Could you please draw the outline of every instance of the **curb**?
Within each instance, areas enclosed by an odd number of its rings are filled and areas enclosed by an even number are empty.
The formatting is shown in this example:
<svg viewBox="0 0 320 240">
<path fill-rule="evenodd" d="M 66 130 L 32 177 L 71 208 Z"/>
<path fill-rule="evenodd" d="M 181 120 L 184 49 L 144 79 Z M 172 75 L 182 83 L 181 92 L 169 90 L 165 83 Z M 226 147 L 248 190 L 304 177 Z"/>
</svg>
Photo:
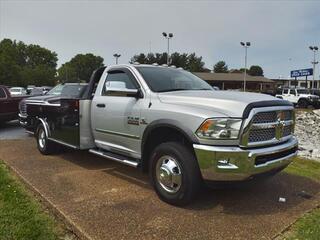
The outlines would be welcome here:
<svg viewBox="0 0 320 240">
<path fill-rule="evenodd" d="M 315 206 L 315 207 L 304 212 L 299 216 L 300 217 L 296 219 L 290 223 L 283 229 L 272 237 L 271 239 L 275 240 L 282 239 L 281 236 L 282 236 L 287 232 L 288 232 L 293 225 L 304 216 L 307 214 L 311 213 L 314 210 L 320 208 L 320 203 Z M 318 193 L 316 196 L 316 197 L 320 196 Z"/>
<path fill-rule="evenodd" d="M 23 184 L 33 193 L 39 202 L 49 209 L 49 210 L 53 215 L 64 223 L 67 227 L 67 229 L 71 231 L 78 239 L 83 240 L 95 240 L 90 236 L 72 221 L 74 220 L 70 218 L 59 209 L 53 202 L 48 199 L 34 186 L 16 170 L 13 167 L 9 166 L 3 159 L 3 161 L 8 169 L 21 180 L 22 180 Z"/>
</svg>

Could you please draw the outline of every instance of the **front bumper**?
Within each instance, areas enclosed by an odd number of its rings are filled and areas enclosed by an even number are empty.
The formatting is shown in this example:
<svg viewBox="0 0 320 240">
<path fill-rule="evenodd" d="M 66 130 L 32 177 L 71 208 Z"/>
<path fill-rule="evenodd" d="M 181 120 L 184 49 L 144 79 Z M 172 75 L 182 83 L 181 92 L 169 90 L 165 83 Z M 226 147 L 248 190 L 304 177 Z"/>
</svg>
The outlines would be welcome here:
<svg viewBox="0 0 320 240">
<path fill-rule="evenodd" d="M 23 127 L 25 128 L 28 124 L 27 117 L 27 115 L 24 115 L 20 113 L 18 114 L 19 120 L 19 124 Z"/>
<path fill-rule="evenodd" d="M 239 181 L 248 179 L 254 176 L 269 172 L 286 167 L 291 161 L 294 156 L 296 156 L 298 149 L 298 143 L 297 138 L 293 137 L 286 142 L 273 146 L 249 149 L 245 149 L 238 147 L 214 146 L 193 144 L 196 155 L 202 176 L 205 181 Z"/>
</svg>

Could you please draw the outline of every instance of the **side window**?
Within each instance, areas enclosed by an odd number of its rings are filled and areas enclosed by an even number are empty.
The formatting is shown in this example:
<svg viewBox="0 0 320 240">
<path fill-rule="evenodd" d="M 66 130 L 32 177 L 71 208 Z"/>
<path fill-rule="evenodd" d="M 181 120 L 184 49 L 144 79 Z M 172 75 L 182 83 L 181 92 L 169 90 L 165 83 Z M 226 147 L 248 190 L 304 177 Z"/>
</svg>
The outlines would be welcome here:
<svg viewBox="0 0 320 240">
<path fill-rule="evenodd" d="M 0 98 L 6 98 L 6 93 L 5 92 L 1 87 L 0 89 Z"/>
<path fill-rule="evenodd" d="M 290 92 L 291 95 L 295 95 L 295 90 L 293 89 L 291 89 Z"/>
<path fill-rule="evenodd" d="M 108 92 L 107 93 L 106 88 L 125 89 L 137 89 L 137 84 L 135 81 L 133 76 L 126 73 L 122 71 L 113 71 L 108 73 L 105 81 L 102 93 L 102 95 L 107 96 L 105 95 L 119 96 L 119 93 Z"/>
</svg>

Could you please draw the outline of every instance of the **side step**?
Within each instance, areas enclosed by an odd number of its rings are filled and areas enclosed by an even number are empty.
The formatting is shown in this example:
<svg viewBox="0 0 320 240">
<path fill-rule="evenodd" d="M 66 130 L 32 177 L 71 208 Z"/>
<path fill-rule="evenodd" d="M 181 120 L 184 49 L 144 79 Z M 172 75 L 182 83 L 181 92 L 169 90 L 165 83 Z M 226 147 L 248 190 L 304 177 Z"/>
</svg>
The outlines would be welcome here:
<svg viewBox="0 0 320 240">
<path fill-rule="evenodd" d="M 105 151 L 97 149 L 90 149 L 89 152 L 102 157 L 118 162 L 133 167 L 137 168 L 139 163 L 133 159 L 127 159 L 129 158 L 118 154 L 117 154 Z"/>
</svg>

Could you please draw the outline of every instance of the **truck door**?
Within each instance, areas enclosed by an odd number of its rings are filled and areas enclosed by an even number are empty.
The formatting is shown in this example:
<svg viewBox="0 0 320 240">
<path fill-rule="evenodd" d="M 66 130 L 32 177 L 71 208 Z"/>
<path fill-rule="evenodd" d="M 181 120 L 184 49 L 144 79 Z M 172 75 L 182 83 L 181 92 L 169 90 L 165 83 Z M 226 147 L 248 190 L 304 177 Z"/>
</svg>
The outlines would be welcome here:
<svg viewBox="0 0 320 240">
<path fill-rule="evenodd" d="M 293 103 L 297 103 L 298 101 L 298 97 L 296 93 L 296 89 L 290 89 L 288 93 L 288 98 L 287 100 Z"/>
<path fill-rule="evenodd" d="M 140 151 L 141 141 L 139 121 L 140 121 L 140 111 L 143 99 L 121 93 L 121 88 L 126 89 L 136 90 L 140 88 L 138 82 L 130 71 L 125 68 L 121 68 L 107 72 L 106 78 L 99 81 L 104 81 L 103 84 L 100 82 L 92 102 L 91 113 L 92 130 L 95 140 L 97 146 L 106 150 L 138 158 L 140 157 Z M 119 91 L 108 91 L 107 88 L 112 85 L 116 87 Z"/>
<path fill-rule="evenodd" d="M 9 104 L 7 97 L 7 96 L 4 89 L 1 86 L 0 89 L 0 119 L 5 119 L 6 116 L 8 112 L 8 102 Z"/>
</svg>

